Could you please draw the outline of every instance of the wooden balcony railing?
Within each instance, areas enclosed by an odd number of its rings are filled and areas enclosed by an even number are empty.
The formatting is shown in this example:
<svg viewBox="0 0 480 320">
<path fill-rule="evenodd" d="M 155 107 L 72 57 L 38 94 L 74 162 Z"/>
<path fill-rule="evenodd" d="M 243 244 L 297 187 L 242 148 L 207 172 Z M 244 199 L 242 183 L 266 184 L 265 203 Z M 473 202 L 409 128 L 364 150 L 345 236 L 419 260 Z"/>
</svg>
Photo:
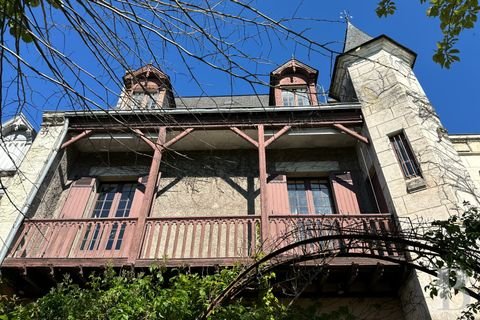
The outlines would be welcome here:
<svg viewBox="0 0 480 320">
<path fill-rule="evenodd" d="M 390 214 L 370 214 L 348 215 L 331 214 L 329 215 L 275 215 L 269 216 L 269 234 L 271 235 L 270 250 L 284 247 L 295 242 L 314 238 L 325 239 L 321 241 L 317 241 L 298 247 L 294 250 L 289 251 L 290 254 L 297 254 L 316 253 L 328 251 L 333 251 L 338 254 L 349 253 L 357 253 L 374 254 L 382 256 L 398 256 L 399 252 L 398 248 L 395 244 L 384 241 L 381 237 L 394 235 L 396 229 Z M 373 239 L 361 239 L 362 235 L 373 236 Z"/>
<path fill-rule="evenodd" d="M 187 264 L 201 260 L 217 264 L 227 263 L 251 257 L 262 249 L 268 251 L 283 247 L 298 241 L 315 237 L 332 236 L 328 239 L 313 242 L 286 253 L 301 254 L 310 253 L 321 250 L 335 250 L 340 253 L 357 252 L 368 253 L 385 256 L 398 256 L 398 251 L 395 245 L 379 239 L 342 239 L 342 235 L 364 234 L 371 235 L 392 235 L 395 230 L 390 214 L 333 215 L 273 215 L 268 217 L 268 230 L 269 238 L 263 244 L 260 238 L 261 221 L 259 216 L 231 216 L 147 218 L 143 230 L 137 229 L 137 218 L 29 220 L 25 221 L 4 264 L 15 265 L 15 261 L 21 261 L 24 265 L 28 259 L 34 259 L 38 265 L 43 259 L 62 259 L 66 260 L 100 258 L 103 262 L 122 258 L 124 262 L 134 254 L 136 263 L 147 265 L 156 259 Z M 136 232 L 142 232 L 143 238 L 141 252 L 131 252 L 130 247 Z"/>
<path fill-rule="evenodd" d="M 213 217 L 167 218 L 148 218 L 146 223 L 145 238 L 143 249 L 140 256 L 141 259 L 209 259 L 213 258 L 217 259 L 246 258 L 251 256 L 260 245 L 259 235 L 260 231 L 260 217 L 254 216 L 219 216 Z"/>
<path fill-rule="evenodd" d="M 103 218 L 101 219 L 79 219 L 33 220 L 25 221 L 15 244 L 11 249 L 10 258 L 112 258 L 128 257 L 128 252 L 135 228 L 137 218 Z"/>
</svg>

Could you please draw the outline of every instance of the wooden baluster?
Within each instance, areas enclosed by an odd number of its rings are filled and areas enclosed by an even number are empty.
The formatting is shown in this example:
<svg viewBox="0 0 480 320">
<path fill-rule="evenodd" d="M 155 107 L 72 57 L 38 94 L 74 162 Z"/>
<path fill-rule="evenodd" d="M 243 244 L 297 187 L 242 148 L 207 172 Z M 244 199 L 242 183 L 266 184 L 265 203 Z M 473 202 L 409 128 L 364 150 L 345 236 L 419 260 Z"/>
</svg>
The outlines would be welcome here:
<svg viewBox="0 0 480 320">
<path fill-rule="evenodd" d="M 231 221 L 229 221 L 227 220 L 225 224 L 226 224 L 226 233 L 225 250 L 225 257 L 229 257 L 230 256 L 229 252 L 230 252 L 229 248 L 230 244 L 230 227 Z M 235 218 L 234 222 L 236 220 Z"/>
<path fill-rule="evenodd" d="M 174 258 L 178 256 L 177 253 L 178 239 L 179 231 L 181 224 L 181 222 L 174 222 L 175 230 L 175 234 L 174 238 L 173 247 L 171 258 Z"/>
<path fill-rule="evenodd" d="M 57 258 L 57 248 L 61 245 L 63 237 L 59 237 L 61 233 L 61 223 L 55 221 L 52 225 L 52 233 L 49 238 L 47 238 L 49 245 L 47 246 L 45 256 L 49 258 Z"/>
<path fill-rule="evenodd" d="M 155 230 L 158 226 L 158 234 L 156 243 L 154 259 L 158 259 L 161 245 L 161 241 L 162 237 L 164 222 L 162 221 L 158 221 L 155 223 L 156 227 Z"/>
<path fill-rule="evenodd" d="M 100 230 L 99 235 L 97 239 L 97 244 L 96 249 L 94 252 L 93 257 L 97 258 L 102 257 L 115 257 L 115 246 L 118 235 L 120 231 L 121 226 L 120 222 L 103 221 L 98 224 Z M 117 223 L 118 225 L 116 233 L 114 236 L 113 242 L 111 250 L 106 250 L 106 246 L 108 239 L 110 236 L 111 227 L 113 227 L 113 223 Z"/>
<path fill-rule="evenodd" d="M 213 223 L 215 222 L 209 222 L 209 229 L 208 246 L 207 257 L 210 258 L 211 258 L 212 243 L 213 227 Z"/>
<path fill-rule="evenodd" d="M 238 233 L 238 225 L 239 221 L 240 223 L 244 220 L 235 220 L 234 223 L 234 249 L 233 256 L 235 257 L 239 257 L 240 255 L 238 251 L 238 244 L 239 240 Z"/>
<path fill-rule="evenodd" d="M 59 252 L 59 257 L 63 258 L 67 258 L 69 255 L 70 250 L 72 245 L 72 243 L 76 234 L 76 231 L 74 223 L 70 222 L 66 222 L 67 230 L 67 232 L 64 239 L 63 240 L 63 244 Z"/>
<path fill-rule="evenodd" d="M 146 229 L 145 234 L 147 239 L 145 249 L 143 250 L 143 254 L 142 251 L 140 257 L 142 259 L 149 259 L 150 257 L 150 252 L 152 245 L 154 231 L 155 229 L 151 226 L 153 226 L 152 221 L 147 221 L 146 224 Z"/>
<path fill-rule="evenodd" d="M 196 241 L 196 232 L 198 224 L 194 221 L 192 221 L 192 237 L 190 249 L 190 253 L 189 258 L 193 258 L 195 257 L 194 250 L 195 245 Z M 200 242 L 199 245 L 200 247 Z"/>
<path fill-rule="evenodd" d="M 122 250 L 121 248 L 122 256 L 123 257 L 128 257 L 128 256 L 130 252 L 130 248 L 133 242 L 134 233 L 136 226 L 136 221 L 128 221 L 127 224 L 123 239 Z"/>
<path fill-rule="evenodd" d="M 190 223 L 190 221 L 185 221 L 183 224 L 184 228 L 184 232 L 181 234 L 183 234 L 182 241 L 182 246 L 180 256 L 181 259 L 185 258 L 185 254 L 186 246 L 188 231 Z"/>
<path fill-rule="evenodd" d="M 162 256 L 164 256 L 168 257 L 168 251 L 169 247 L 170 237 L 171 232 L 172 224 L 169 220 L 167 223 L 166 221 L 167 229 L 167 230 L 165 242 L 164 251 Z"/>
<path fill-rule="evenodd" d="M 219 222 L 218 220 L 216 224 L 217 226 L 217 242 L 216 255 L 217 259 L 219 257 L 221 257 L 221 246 L 222 230 L 223 224 L 221 219 Z"/>
<path fill-rule="evenodd" d="M 203 251 L 204 245 L 203 247 L 204 242 L 205 230 L 205 223 L 202 219 L 201 224 L 201 231 L 199 245 L 199 253 L 198 258 L 202 258 L 203 256 Z"/>
</svg>

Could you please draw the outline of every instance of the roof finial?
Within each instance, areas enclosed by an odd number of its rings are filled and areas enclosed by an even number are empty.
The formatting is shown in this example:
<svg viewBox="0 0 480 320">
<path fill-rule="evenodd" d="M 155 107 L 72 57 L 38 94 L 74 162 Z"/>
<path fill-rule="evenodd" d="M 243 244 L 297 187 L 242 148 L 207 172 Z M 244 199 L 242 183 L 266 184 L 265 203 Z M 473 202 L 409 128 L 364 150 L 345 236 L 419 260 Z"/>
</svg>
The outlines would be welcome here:
<svg viewBox="0 0 480 320">
<path fill-rule="evenodd" d="M 349 23 L 353 18 L 354 17 L 349 14 L 348 10 L 343 10 L 340 14 L 340 19 L 345 20 L 346 23 Z"/>
</svg>

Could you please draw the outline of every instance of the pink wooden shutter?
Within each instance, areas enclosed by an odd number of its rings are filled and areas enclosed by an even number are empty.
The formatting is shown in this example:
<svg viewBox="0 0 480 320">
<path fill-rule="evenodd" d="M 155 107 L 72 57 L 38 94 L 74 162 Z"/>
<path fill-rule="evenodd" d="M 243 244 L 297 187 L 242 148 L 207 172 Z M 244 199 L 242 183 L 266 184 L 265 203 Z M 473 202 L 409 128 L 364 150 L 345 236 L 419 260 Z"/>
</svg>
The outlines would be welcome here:
<svg viewBox="0 0 480 320">
<path fill-rule="evenodd" d="M 82 218 L 88 203 L 88 201 L 92 193 L 92 190 L 95 185 L 96 178 L 90 177 L 84 177 L 75 181 L 71 184 L 68 196 L 64 204 L 61 212 L 60 217 L 66 219 Z"/>
<path fill-rule="evenodd" d="M 344 172 L 335 172 L 330 174 L 330 179 L 337 209 L 339 214 L 360 214 L 360 211 L 358 202 L 356 189 L 353 183 L 352 177 L 350 172 L 346 171 Z"/>
<path fill-rule="evenodd" d="M 130 213 L 129 217 L 138 217 L 140 212 L 143 201 L 145 190 L 146 185 L 148 180 L 148 176 L 144 176 L 139 178 L 137 188 L 136 188 L 134 196 Z"/>
<path fill-rule="evenodd" d="M 288 197 L 288 193 L 287 180 L 285 175 L 279 174 L 271 174 L 267 180 L 267 184 L 269 203 L 269 213 L 275 215 L 281 214 L 286 215 L 290 214 L 289 202 Z"/>
</svg>

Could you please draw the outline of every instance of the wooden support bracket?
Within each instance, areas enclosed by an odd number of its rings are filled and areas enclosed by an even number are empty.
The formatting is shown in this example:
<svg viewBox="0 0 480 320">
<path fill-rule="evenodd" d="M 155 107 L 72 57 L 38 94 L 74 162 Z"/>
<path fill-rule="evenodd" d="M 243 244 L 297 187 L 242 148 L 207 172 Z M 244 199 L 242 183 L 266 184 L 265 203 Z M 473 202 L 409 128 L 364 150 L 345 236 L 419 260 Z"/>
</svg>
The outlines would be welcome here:
<svg viewBox="0 0 480 320">
<path fill-rule="evenodd" d="M 63 149 L 72 144 L 80 140 L 89 136 L 93 133 L 93 130 L 84 130 L 83 132 L 65 142 L 61 145 L 60 149 Z"/>
<path fill-rule="evenodd" d="M 191 133 L 194 129 L 195 128 L 189 128 L 187 129 L 186 129 L 182 132 L 170 140 L 166 142 L 165 143 L 163 146 L 164 149 L 168 148 L 186 136 Z"/>
<path fill-rule="evenodd" d="M 265 141 L 265 147 L 267 147 L 273 142 L 284 134 L 291 129 L 291 126 L 284 126 L 284 127 L 274 134 L 272 137 Z"/>
<path fill-rule="evenodd" d="M 156 147 L 154 143 L 149 139 L 148 139 L 142 131 L 138 129 L 134 129 L 133 131 L 138 135 L 141 140 L 142 140 L 147 144 L 148 144 L 154 151 Z"/>
<path fill-rule="evenodd" d="M 348 128 L 343 125 L 338 123 L 334 123 L 333 126 L 337 129 L 353 137 L 366 144 L 369 144 L 369 142 L 368 138 L 367 138 L 353 130 Z"/>
<path fill-rule="evenodd" d="M 253 145 L 257 148 L 259 146 L 257 141 L 256 141 L 252 138 L 236 127 L 230 127 L 230 131 L 231 130 L 238 135 Z"/>
</svg>

